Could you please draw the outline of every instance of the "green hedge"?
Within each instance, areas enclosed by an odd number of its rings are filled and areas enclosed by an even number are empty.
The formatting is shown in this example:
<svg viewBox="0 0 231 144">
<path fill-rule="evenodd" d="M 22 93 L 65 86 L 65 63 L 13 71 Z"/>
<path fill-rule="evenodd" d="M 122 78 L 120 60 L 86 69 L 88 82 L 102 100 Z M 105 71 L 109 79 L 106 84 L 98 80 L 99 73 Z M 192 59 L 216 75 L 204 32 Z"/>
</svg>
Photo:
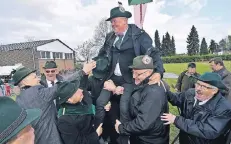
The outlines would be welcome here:
<svg viewBox="0 0 231 144">
<path fill-rule="evenodd" d="M 162 57 L 163 62 L 166 63 L 182 63 L 197 62 L 208 61 L 213 58 L 216 57 L 220 57 L 224 60 L 228 61 L 229 60 L 230 62 L 231 58 L 231 54 L 227 55 L 229 54 L 225 55 L 195 55 L 193 56 L 181 55 L 166 57 Z"/>
</svg>

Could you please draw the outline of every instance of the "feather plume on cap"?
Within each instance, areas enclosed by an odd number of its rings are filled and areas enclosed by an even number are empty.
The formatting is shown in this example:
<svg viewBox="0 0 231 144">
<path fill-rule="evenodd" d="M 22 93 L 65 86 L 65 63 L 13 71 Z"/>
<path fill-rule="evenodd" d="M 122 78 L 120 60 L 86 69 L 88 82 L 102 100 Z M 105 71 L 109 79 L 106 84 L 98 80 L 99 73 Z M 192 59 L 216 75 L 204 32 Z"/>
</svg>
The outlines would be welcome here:
<svg viewBox="0 0 231 144">
<path fill-rule="evenodd" d="M 143 57 L 142 62 L 145 64 L 149 64 L 150 63 L 152 58 L 150 56 L 153 51 L 153 47 L 150 47 L 146 52 L 145 56 Z"/>
<path fill-rule="evenodd" d="M 18 70 L 24 67 L 22 64 L 21 66 L 20 66 L 17 68 L 16 69 L 12 69 L 11 74 L 12 75 Z"/>
<path fill-rule="evenodd" d="M 119 10 L 122 12 L 125 12 L 125 8 L 123 7 L 122 2 L 120 2 L 118 1 L 119 6 Z"/>
</svg>

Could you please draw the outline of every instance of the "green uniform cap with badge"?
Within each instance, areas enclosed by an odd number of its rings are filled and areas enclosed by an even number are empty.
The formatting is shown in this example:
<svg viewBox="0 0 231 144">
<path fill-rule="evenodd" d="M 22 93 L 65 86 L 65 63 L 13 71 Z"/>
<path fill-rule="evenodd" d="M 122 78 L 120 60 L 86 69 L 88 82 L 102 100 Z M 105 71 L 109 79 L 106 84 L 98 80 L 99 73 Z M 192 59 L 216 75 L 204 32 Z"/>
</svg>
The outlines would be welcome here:
<svg viewBox="0 0 231 144">
<path fill-rule="evenodd" d="M 124 17 L 128 18 L 132 17 L 132 15 L 129 11 L 125 11 L 124 7 L 123 7 L 121 2 L 118 2 L 119 6 L 112 9 L 111 9 L 110 13 L 110 17 L 107 19 L 105 20 L 108 21 L 109 21 L 113 19 L 113 18 L 120 17 Z"/>
<path fill-rule="evenodd" d="M 44 64 L 46 65 L 42 68 L 46 69 L 50 69 L 57 68 L 57 65 L 55 61 L 48 61 Z"/>
<path fill-rule="evenodd" d="M 15 70 L 14 70 L 12 78 L 13 80 L 13 82 L 15 86 L 19 84 L 23 79 L 32 73 L 36 72 L 36 70 L 32 70 L 28 68 L 24 67 L 21 67 L 19 68 Z"/>
<path fill-rule="evenodd" d="M 147 55 L 141 55 L 136 57 L 133 59 L 133 63 L 130 67 L 129 65 L 129 68 L 134 69 L 140 70 L 143 69 L 154 69 L 153 59 L 149 56 Z"/>
<path fill-rule="evenodd" d="M 59 117 L 63 115 L 80 115 L 91 114 L 95 114 L 95 109 L 93 105 L 85 105 L 81 103 L 73 104 L 71 104 L 67 103 L 67 100 L 73 96 L 79 88 L 80 82 L 79 80 L 73 80 L 75 81 L 65 82 L 58 83 L 58 89 L 56 93 L 58 98 L 59 98 L 59 103 L 61 106 L 61 107 L 58 112 L 58 115 Z"/>
<path fill-rule="evenodd" d="M 69 81 L 71 82 L 66 81 L 58 84 L 57 96 L 59 99 L 59 103 L 60 105 L 64 103 L 75 94 L 76 91 L 78 90 L 80 82 L 78 81 L 80 80 L 76 80 L 72 81 Z"/>
</svg>

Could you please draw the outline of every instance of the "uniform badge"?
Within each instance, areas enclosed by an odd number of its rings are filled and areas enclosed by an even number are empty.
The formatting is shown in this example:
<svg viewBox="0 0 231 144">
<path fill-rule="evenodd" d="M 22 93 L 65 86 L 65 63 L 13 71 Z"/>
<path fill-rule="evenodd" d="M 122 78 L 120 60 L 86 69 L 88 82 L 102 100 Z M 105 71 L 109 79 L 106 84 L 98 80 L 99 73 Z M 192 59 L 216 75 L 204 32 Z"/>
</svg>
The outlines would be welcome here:
<svg viewBox="0 0 231 144">
<path fill-rule="evenodd" d="M 151 57 L 147 55 L 146 55 L 142 58 L 142 62 L 145 64 L 150 64 L 151 60 Z"/>
</svg>

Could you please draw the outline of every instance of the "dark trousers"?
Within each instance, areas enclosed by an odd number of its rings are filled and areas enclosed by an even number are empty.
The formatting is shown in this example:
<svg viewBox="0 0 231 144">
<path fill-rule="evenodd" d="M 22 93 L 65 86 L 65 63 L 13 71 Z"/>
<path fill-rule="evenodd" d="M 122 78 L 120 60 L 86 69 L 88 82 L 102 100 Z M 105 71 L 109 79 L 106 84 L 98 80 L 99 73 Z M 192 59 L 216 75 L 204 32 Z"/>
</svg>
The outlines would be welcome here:
<svg viewBox="0 0 231 144">
<path fill-rule="evenodd" d="M 96 102 L 96 114 L 95 118 L 96 122 L 95 121 L 96 128 L 101 122 L 102 124 L 105 116 L 105 112 L 104 107 L 111 99 L 112 107 L 109 113 L 110 118 L 111 122 L 111 125 L 114 127 L 116 119 L 118 119 L 123 123 L 131 120 L 129 113 L 129 102 L 133 88 L 133 85 L 131 84 L 126 83 L 123 78 L 124 77 L 121 77 L 113 75 L 111 78 L 111 79 L 115 84 L 116 86 L 120 86 L 124 87 L 124 92 L 122 96 L 112 95 L 112 93 L 108 91 L 103 89 L 99 97 Z M 119 136 L 115 130 L 113 128 L 112 133 L 115 135 L 111 141 L 116 144 L 115 139 L 117 139 Z M 123 142 L 120 142 L 124 140 L 120 138 L 117 140 L 121 141 L 118 143 L 120 143 L 127 144 Z M 126 138 L 125 141 L 128 141 L 128 138 Z"/>
<path fill-rule="evenodd" d="M 91 115 L 63 115 L 58 119 L 58 123 L 57 126 L 64 144 L 99 144 L 99 139 L 95 129 L 93 127 L 93 116 Z"/>
</svg>

